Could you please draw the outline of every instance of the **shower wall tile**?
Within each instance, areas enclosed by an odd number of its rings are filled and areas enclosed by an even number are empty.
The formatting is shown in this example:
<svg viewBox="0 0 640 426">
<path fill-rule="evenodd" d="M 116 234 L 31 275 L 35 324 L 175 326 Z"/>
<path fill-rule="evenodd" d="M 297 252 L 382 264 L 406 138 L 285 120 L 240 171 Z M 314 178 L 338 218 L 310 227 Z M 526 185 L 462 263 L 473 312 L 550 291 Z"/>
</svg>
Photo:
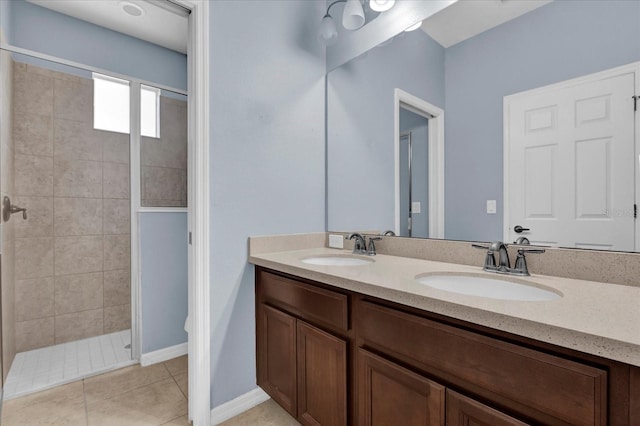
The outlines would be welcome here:
<svg viewBox="0 0 640 426">
<path fill-rule="evenodd" d="M 74 81 L 68 81 L 56 79 L 54 85 L 54 91 L 53 114 L 54 118 L 58 118 L 88 123 L 92 123 L 93 119 L 93 85 L 81 84 Z"/>
<path fill-rule="evenodd" d="M 51 77 L 41 75 L 27 72 L 16 68 L 14 75 L 14 92 L 13 99 L 14 113 L 27 113 L 52 117 L 53 113 L 54 81 Z"/>
<path fill-rule="evenodd" d="M 63 343 L 82 339 L 103 334 L 103 309 L 97 309 L 86 311 L 56 316 L 55 323 L 55 344 Z"/>
<path fill-rule="evenodd" d="M 104 199 L 104 234 L 130 234 L 130 203 L 128 199 Z"/>
<path fill-rule="evenodd" d="M 53 275 L 54 252 L 53 245 L 53 238 L 20 238 L 15 240 L 15 280 L 34 278 L 48 277 Z"/>
<path fill-rule="evenodd" d="M 55 156 L 67 160 L 81 160 L 102 161 L 103 155 L 103 140 L 94 132 L 92 122 L 82 122 L 60 119 L 56 118 L 53 123 L 54 135 L 53 139 Z"/>
<path fill-rule="evenodd" d="M 183 206 L 186 206 L 187 193 L 186 195 L 187 175 L 186 170 L 182 169 L 155 167 L 142 167 L 142 192 L 141 197 L 146 200 L 156 200 L 183 201 Z"/>
<path fill-rule="evenodd" d="M 103 161 L 107 162 L 129 164 L 130 152 L 130 135 L 114 132 L 110 132 L 98 130 L 94 130 L 96 137 L 100 138 L 103 142 L 102 144 L 103 150 Z"/>
<path fill-rule="evenodd" d="M 103 198 L 114 198 L 129 199 L 129 166 L 126 164 L 104 162 L 103 165 Z"/>
<path fill-rule="evenodd" d="M 23 352 L 44 347 L 54 345 L 54 317 L 49 317 L 47 318 L 39 319 L 21 322 L 16 322 L 16 352 Z"/>
<path fill-rule="evenodd" d="M 130 235 L 104 235 L 104 271 L 123 269 L 129 269 L 130 253 Z"/>
<path fill-rule="evenodd" d="M 16 213 L 11 216 L 11 220 L 14 224 L 17 238 L 39 237 L 49 237 L 53 236 L 53 197 L 39 197 L 15 196 L 12 201 L 16 205 L 27 209 L 27 220 L 23 219 L 22 213 Z"/>
<path fill-rule="evenodd" d="M 72 236 L 101 235 L 103 231 L 103 200 L 99 198 L 63 198 L 56 197 L 54 204 L 54 213 L 55 236 Z"/>
<path fill-rule="evenodd" d="M 53 121 L 51 116 L 23 113 L 15 113 L 13 119 L 13 134 L 16 153 L 26 155 L 53 156 Z"/>
<path fill-rule="evenodd" d="M 110 333 L 125 330 L 131 328 L 131 308 L 130 304 L 108 307 L 104 307 L 104 333 Z"/>
<path fill-rule="evenodd" d="M 104 274 L 104 306 L 107 307 L 127 304 L 130 303 L 131 298 L 130 293 L 130 273 L 128 269 L 123 270 L 105 271 Z"/>
<path fill-rule="evenodd" d="M 103 307 L 103 272 L 95 273 L 55 276 L 55 316 L 66 314 L 98 309 Z"/>
<path fill-rule="evenodd" d="M 14 151 L 11 145 L 3 144 L 0 145 L 0 155 L 1 155 L 8 160 L 1 169 L 0 182 L 2 182 L 3 194 L 13 197 L 15 193 L 15 166 Z"/>
<path fill-rule="evenodd" d="M 77 274 L 91 272 L 98 272 L 103 270 L 103 259 L 102 236 L 77 236 L 73 237 L 57 237 L 55 240 L 55 276 L 64 275 Z"/>
<path fill-rule="evenodd" d="M 40 278 L 24 280 L 16 280 L 15 285 L 15 319 L 19 322 L 50 317 L 54 314 L 54 294 L 53 277 L 47 277 L 45 278 Z"/>
<path fill-rule="evenodd" d="M 186 132 L 181 140 L 175 140 L 169 139 L 163 136 L 159 139 L 144 137 L 141 138 L 141 166 L 149 166 L 164 167 L 182 169 L 186 169 L 187 163 L 187 151 Z"/>
<path fill-rule="evenodd" d="M 100 198 L 103 196 L 102 191 L 102 177 L 101 162 L 78 160 L 68 160 L 56 157 L 55 162 L 54 187 L 54 195 L 57 197 L 71 197 Z"/>
<path fill-rule="evenodd" d="M 53 192 L 53 159 L 49 157 L 29 155 L 22 155 L 16 153 L 14 157 L 15 177 L 15 192 L 17 195 L 36 196 L 51 196 Z"/>
<path fill-rule="evenodd" d="M 85 78 L 75 75 L 65 73 L 44 68 L 34 65 L 28 64 L 24 64 L 28 72 L 41 75 L 50 77 L 61 80 L 69 81 L 81 84 L 85 84 L 92 85 L 91 74 L 87 71 L 85 72 L 88 77 Z M 76 70 L 80 71 L 79 69 Z"/>
</svg>

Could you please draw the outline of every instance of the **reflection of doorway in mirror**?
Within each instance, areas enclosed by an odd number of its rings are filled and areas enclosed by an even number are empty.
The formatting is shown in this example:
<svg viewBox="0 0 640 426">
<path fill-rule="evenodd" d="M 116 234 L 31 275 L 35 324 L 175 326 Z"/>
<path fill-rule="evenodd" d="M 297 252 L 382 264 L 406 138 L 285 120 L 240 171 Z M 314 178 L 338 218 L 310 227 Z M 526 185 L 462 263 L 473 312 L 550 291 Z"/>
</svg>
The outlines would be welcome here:
<svg viewBox="0 0 640 426">
<path fill-rule="evenodd" d="M 505 241 L 512 241 L 519 236 L 525 236 L 534 244 L 604 250 L 633 251 L 637 249 L 637 237 L 635 207 L 638 188 L 635 182 L 637 174 L 636 150 L 634 98 L 640 66 L 637 62 L 629 66 L 622 67 L 505 97 Z M 524 228 L 526 232 L 515 231 L 516 226 Z"/>
<path fill-rule="evenodd" d="M 402 106 L 400 112 L 400 161 L 399 165 L 400 171 L 400 231 L 398 235 L 403 236 L 425 238 L 429 237 L 428 202 L 429 195 L 428 188 L 428 125 L 429 119 Z"/>
<path fill-rule="evenodd" d="M 444 238 L 444 111 L 421 99 L 399 89 L 395 89 L 395 231 L 398 236 L 427 238 Z"/>
</svg>

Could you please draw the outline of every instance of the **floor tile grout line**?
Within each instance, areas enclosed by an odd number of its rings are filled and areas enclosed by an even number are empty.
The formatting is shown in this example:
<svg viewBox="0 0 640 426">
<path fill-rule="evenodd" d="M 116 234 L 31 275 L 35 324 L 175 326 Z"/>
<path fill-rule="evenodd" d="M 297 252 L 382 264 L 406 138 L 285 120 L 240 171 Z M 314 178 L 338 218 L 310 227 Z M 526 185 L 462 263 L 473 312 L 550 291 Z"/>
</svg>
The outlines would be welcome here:
<svg viewBox="0 0 640 426">
<path fill-rule="evenodd" d="M 175 377 L 173 376 L 171 377 L 174 382 L 180 391 L 187 401 L 188 403 L 188 396 L 182 389 L 178 383 Z"/>
</svg>

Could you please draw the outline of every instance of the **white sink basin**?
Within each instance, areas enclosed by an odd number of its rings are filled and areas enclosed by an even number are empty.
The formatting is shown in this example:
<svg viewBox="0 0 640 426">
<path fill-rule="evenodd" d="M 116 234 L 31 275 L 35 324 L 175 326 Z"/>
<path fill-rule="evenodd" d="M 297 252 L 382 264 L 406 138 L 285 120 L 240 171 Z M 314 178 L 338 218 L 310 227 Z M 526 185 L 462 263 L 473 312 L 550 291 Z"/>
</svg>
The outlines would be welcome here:
<svg viewBox="0 0 640 426">
<path fill-rule="evenodd" d="M 562 294 L 558 292 L 528 284 L 509 277 L 503 277 L 505 279 L 464 275 L 432 274 L 431 275 L 417 276 L 415 281 L 428 286 L 437 289 L 460 294 L 504 300 L 525 301 L 548 301 L 557 299 L 562 297 Z"/>
<path fill-rule="evenodd" d="M 325 256 L 319 256 L 307 257 L 300 260 L 304 263 L 313 265 L 336 266 L 355 266 L 366 265 L 372 263 L 373 259 L 363 257 L 359 257 L 351 255 L 329 255 Z"/>
</svg>

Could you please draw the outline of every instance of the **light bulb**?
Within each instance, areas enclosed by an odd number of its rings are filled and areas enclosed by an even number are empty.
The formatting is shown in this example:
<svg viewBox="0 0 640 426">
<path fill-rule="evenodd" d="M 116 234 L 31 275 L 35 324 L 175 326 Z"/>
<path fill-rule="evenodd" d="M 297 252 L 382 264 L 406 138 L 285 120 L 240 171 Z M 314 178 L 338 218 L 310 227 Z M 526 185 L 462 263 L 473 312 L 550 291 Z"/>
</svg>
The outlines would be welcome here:
<svg viewBox="0 0 640 426">
<path fill-rule="evenodd" d="M 370 7 L 373 11 L 382 12 L 386 11 L 390 9 L 394 6 L 395 2 L 395 0 L 370 0 L 369 5 Z"/>
<path fill-rule="evenodd" d="M 337 39 L 338 35 L 336 25 L 332 17 L 328 14 L 323 17 L 320 26 L 319 37 L 322 42 L 326 45 L 330 45 L 334 43 Z"/>
<path fill-rule="evenodd" d="M 344 10 L 343 15 L 343 25 L 345 29 L 350 30 L 356 30 L 360 28 L 364 25 L 365 21 L 364 11 L 360 0 L 347 0 Z"/>
</svg>

